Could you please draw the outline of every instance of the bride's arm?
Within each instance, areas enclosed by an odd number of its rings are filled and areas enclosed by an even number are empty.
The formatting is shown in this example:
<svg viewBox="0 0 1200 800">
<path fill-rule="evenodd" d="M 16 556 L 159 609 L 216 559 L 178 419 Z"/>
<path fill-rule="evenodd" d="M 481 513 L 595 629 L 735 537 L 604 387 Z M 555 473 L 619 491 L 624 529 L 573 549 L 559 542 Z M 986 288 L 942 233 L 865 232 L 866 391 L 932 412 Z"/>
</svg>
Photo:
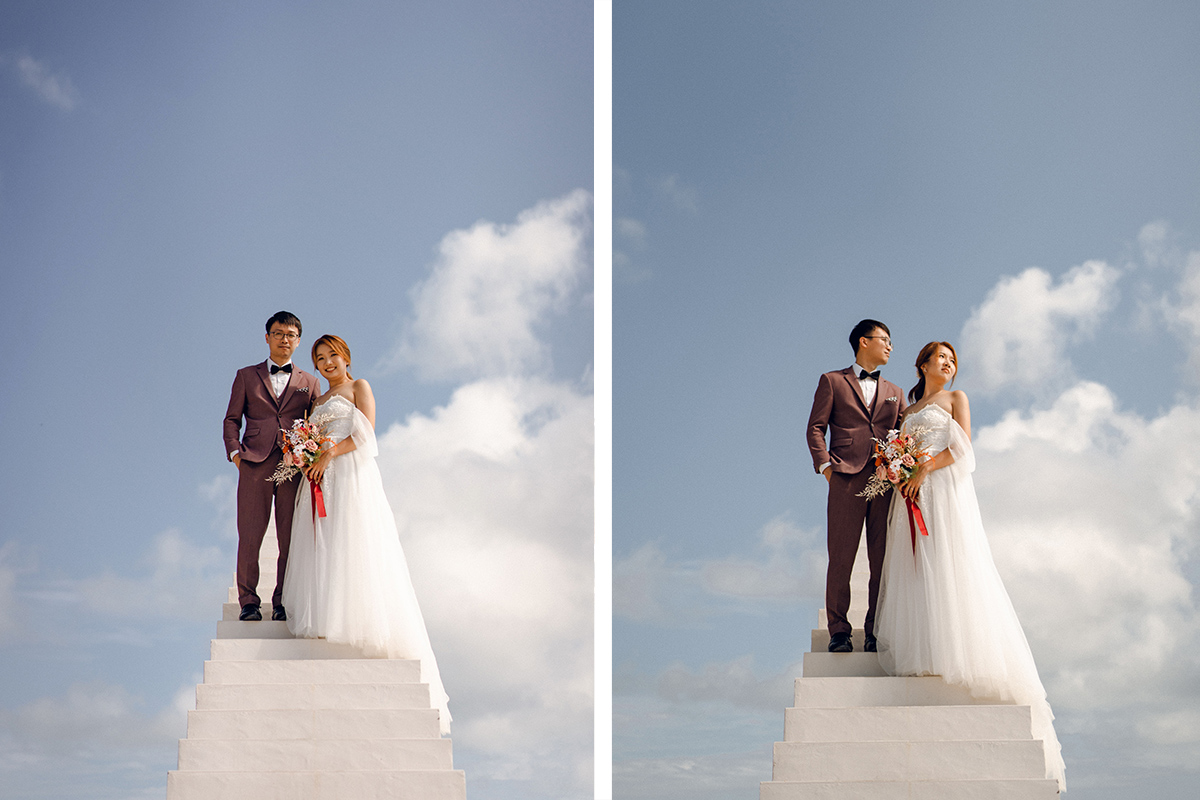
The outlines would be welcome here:
<svg viewBox="0 0 1200 800">
<path fill-rule="evenodd" d="M 951 393 L 951 406 L 952 416 L 955 421 L 963 429 L 969 440 L 971 437 L 971 428 L 969 402 L 965 391 L 958 390 Z"/>
<path fill-rule="evenodd" d="M 359 379 L 354 382 L 354 403 L 359 410 L 367 419 L 374 430 L 376 417 L 375 402 L 372 390 L 368 382 L 364 379 Z"/>
</svg>

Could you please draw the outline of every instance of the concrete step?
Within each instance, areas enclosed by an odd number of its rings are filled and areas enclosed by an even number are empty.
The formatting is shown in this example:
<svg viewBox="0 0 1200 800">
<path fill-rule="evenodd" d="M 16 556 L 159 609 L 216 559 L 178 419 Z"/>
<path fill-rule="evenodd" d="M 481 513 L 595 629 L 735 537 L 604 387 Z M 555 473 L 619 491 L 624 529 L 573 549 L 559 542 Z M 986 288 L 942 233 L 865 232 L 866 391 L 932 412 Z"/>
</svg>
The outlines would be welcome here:
<svg viewBox="0 0 1200 800">
<path fill-rule="evenodd" d="M 764 782 L 760 784 L 760 800 L 1056 800 L 1058 793 L 1057 783 L 1053 779 L 1021 780 L 901 781 L 792 782 Z"/>
<path fill-rule="evenodd" d="M 965 687 L 948 684 L 939 676 L 916 677 L 804 677 L 795 679 L 795 707 L 921 706 L 992 704 L 1003 704 L 998 699 L 974 698 Z"/>
<path fill-rule="evenodd" d="M 429 689 L 426 684 L 413 683 L 311 684 L 282 684 L 201 684 L 196 687 L 196 710 L 211 710 L 294 709 L 299 710 L 332 709 L 374 709 L 431 708 Z"/>
<path fill-rule="evenodd" d="M 416 684 L 420 682 L 420 662 L 415 660 L 374 659 L 286 660 L 281 659 L 259 660 L 228 659 L 204 662 L 204 684 L 336 684 L 409 683 Z"/>
<path fill-rule="evenodd" d="M 229 602 L 222 603 L 222 621 L 239 621 L 241 606 L 237 603 L 236 600 Z M 274 608 L 269 599 L 270 595 L 268 589 L 268 594 L 260 608 L 261 613 L 264 621 L 270 621 Z"/>
<path fill-rule="evenodd" d="M 290 639 L 295 638 L 288 628 L 286 621 L 271 621 L 268 616 L 264 615 L 264 621 L 218 621 L 216 635 L 217 639 Z"/>
<path fill-rule="evenodd" d="M 282 659 L 291 660 L 318 659 L 364 659 L 362 651 L 347 644 L 331 643 L 322 639 L 212 639 L 210 651 L 212 661 L 229 660 L 241 661 Z"/>
<path fill-rule="evenodd" d="M 914 706 L 887 706 L 852 708 L 786 708 L 784 741 L 823 742 L 896 741 L 937 741 L 941 740 L 974 741 L 1031 739 L 1031 716 L 1029 706 L 1007 705 L 972 705 L 956 706 L 943 705 L 926 707 Z"/>
<path fill-rule="evenodd" d="M 854 652 L 849 653 L 808 652 L 803 654 L 803 677 L 887 677 L 879 663 L 877 653 Z"/>
<path fill-rule="evenodd" d="M 812 629 L 811 634 L 811 652 L 828 652 L 828 647 L 831 637 L 827 628 Z M 860 627 L 852 630 L 852 644 L 855 652 L 865 652 L 865 631 Z"/>
<path fill-rule="evenodd" d="M 867 611 L 865 602 L 866 592 L 864 588 L 862 600 L 864 605 L 856 606 L 853 602 L 847 614 L 847 618 L 853 627 L 861 629 L 864 628 L 866 612 Z M 818 611 L 818 627 L 827 629 L 828 623 L 826 610 L 823 608 Z"/>
<path fill-rule="evenodd" d="M 262 771 L 230 772 L 172 771 L 168 773 L 168 800 L 319 800 L 466 800 L 465 777 L 461 770 L 433 771 L 305 772 L 266 772 Z"/>
<path fill-rule="evenodd" d="M 180 771 L 235 772 L 257 771 L 285 772 L 302 772 L 406 770 L 450 770 L 453 766 L 450 739 L 349 739 L 332 741 L 326 740 L 210 740 L 184 739 L 179 742 L 178 767 Z"/>
<path fill-rule="evenodd" d="M 401 739 L 440 738 L 437 709 L 325 709 L 303 710 L 260 709 L 252 710 L 188 710 L 187 739 L 291 740 L 300 739 L 334 740 L 339 739 Z"/>
<path fill-rule="evenodd" d="M 1039 739 L 992 741 L 840 742 L 777 742 L 774 746 L 773 781 L 835 782 L 851 776 L 858 781 L 1028 780 L 1045 778 L 1045 762 L 1043 744 Z"/>
</svg>

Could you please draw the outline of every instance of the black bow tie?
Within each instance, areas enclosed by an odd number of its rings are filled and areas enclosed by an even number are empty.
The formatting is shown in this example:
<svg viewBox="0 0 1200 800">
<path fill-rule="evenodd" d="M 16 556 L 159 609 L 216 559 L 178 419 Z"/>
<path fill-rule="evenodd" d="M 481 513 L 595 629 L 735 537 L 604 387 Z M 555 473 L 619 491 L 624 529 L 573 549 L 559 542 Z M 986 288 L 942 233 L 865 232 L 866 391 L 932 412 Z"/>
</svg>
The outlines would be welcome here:
<svg viewBox="0 0 1200 800">
<path fill-rule="evenodd" d="M 285 364 L 287 365 L 280 366 L 273 364 L 270 367 L 270 373 L 273 375 L 281 371 L 287 373 L 291 373 L 293 369 L 293 365 L 291 363 Z"/>
<path fill-rule="evenodd" d="M 879 381 L 880 373 L 879 369 L 873 372 L 868 372 L 864 369 L 860 370 L 859 377 L 860 381 L 861 380 L 869 378 Z"/>
</svg>

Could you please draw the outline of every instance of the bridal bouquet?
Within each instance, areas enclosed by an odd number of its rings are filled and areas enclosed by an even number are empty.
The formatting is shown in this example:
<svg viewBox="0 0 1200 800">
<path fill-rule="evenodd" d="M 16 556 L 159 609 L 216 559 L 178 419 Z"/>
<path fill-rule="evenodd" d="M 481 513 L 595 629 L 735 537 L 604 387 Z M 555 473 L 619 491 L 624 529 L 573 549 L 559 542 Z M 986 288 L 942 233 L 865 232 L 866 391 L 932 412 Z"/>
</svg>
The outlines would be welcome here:
<svg viewBox="0 0 1200 800">
<path fill-rule="evenodd" d="M 324 427 L 331 417 L 319 414 L 311 418 L 303 418 L 295 420 L 290 430 L 282 428 L 284 456 L 276 470 L 268 480 L 280 483 L 290 479 L 304 468 L 316 462 L 320 457 L 333 443 L 333 439 L 324 433 Z M 312 500 L 313 516 L 327 517 L 321 486 L 310 479 L 309 483 Z"/>
<path fill-rule="evenodd" d="M 870 499 L 884 494 L 894 488 L 898 488 L 910 478 L 920 463 L 931 458 L 930 454 L 920 446 L 920 437 L 927 430 L 915 425 L 907 434 L 895 429 L 889 431 L 885 439 L 875 439 L 875 470 L 863 492 L 858 495 Z M 913 499 L 905 497 L 913 550 L 915 555 L 916 535 L 918 528 L 923 536 L 929 535 L 921 510 Z"/>
<path fill-rule="evenodd" d="M 875 472 L 869 480 L 864 490 L 858 496 L 872 499 L 900 486 L 910 478 L 919 464 L 930 457 L 928 452 L 920 447 L 920 435 L 925 431 L 918 427 L 906 434 L 894 429 L 889 431 L 885 439 L 872 439 L 875 443 Z"/>
<path fill-rule="evenodd" d="M 316 461 L 333 442 L 331 438 L 323 433 L 323 425 L 327 420 L 319 415 L 310 419 L 301 418 L 294 421 L 291 429 L 281 429 L 283 435 L 283 458 L 276 470 L 268 479 L 278 484 L 288 480 Z"/>
</svg>

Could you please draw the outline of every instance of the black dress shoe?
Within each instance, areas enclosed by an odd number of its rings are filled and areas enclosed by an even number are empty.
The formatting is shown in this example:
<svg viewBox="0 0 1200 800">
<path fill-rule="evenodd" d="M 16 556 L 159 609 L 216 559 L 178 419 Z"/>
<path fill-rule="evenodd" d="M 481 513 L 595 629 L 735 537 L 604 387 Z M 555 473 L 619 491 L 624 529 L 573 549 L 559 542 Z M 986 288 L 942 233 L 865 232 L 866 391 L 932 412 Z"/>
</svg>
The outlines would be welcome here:
<svg viewBox="0 0 1200 800">
<path fill-rule="evenodd" d="M 877 652 L 877 638 L 873 635 L 867 635 L 865 638 L 864 651 L 869 652 Z"/>
<path fill-rule="evenodd" d="M 250 603 L 243 606 L 239 618 L 242 621 L 260 621 L 262 618 L 259 604 Z"/>
<path fill-rule="evenodd" d="M 834 633 L 831 637 L 828 649 L 829 652 L 840 653 L 848 653 L 853 651 L 853 647 L 850 634 L 844 633 Z"/>
<path fill-rule="evenodd" d="M 287 621 L 287 615 L 284 606 L 280 605 L 274 605 L 272 615 L 272 620 L 279 621 Z"/>
</svg>

